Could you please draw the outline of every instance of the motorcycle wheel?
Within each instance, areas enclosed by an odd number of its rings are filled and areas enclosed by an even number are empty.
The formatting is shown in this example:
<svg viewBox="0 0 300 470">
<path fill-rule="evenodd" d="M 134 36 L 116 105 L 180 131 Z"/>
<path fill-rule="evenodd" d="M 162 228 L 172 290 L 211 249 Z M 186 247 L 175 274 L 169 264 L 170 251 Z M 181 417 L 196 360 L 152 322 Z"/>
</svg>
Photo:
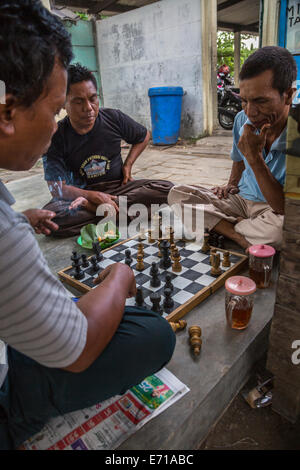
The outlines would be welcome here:
<svg viewBox="0 0 300 470">
<path fill-rule="evenodd" d="M 222 112 L 219 112 L 218 115 L 219 124 L 226 130 L 231 130 L 233 129 L 234 119 L 235 118 L 222 114 Z M 225 105 L 225 109 L 234 113 L 236 114 L 240 111 L 234 106 L 230 105 L 226 106 Z"/>
</svg>

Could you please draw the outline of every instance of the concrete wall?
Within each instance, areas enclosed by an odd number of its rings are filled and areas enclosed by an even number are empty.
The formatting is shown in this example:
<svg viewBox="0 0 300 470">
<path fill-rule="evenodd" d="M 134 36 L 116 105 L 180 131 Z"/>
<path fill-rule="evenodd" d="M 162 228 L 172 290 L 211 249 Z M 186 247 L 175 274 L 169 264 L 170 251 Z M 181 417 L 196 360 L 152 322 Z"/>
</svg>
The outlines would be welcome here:
<svg viewBox="0 0 300 470">
<path fill-rule="evenodd" d="M 203 133 L 202 67 L 201 20 L 201 0 L 164 0 L 153 4 L 97 22 L 97 35 L 100 69 L 103 92 L 104 106 L 118 108 L 149 128 L 151 127 L 150 108 L 148 93 L 149 87 L 162 86 L 182 86 L 187 93 L 183 98 L 183 107 L 181 131 L 181 137 L 196 137 Z"/>
</svg>

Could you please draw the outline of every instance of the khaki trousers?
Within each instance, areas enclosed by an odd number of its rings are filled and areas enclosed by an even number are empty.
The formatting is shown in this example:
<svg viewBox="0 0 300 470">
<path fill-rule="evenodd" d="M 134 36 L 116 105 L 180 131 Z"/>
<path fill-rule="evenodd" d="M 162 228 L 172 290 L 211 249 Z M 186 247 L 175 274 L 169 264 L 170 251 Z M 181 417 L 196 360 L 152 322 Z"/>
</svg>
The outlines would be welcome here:
<svg viewBox="0 0 300 470">
<path fill-rule="evenodd" d="M 226 220 L 234 225 L 234 230 L 245 238 L 251 245 L 262 244 L 267 244 L 272 246 L 277 249 L 280 249 L 282 242 L 282 232 L 284 216 L 275 213 L 267 203 L 254 202 L 243 198 L 237 194 L 233 195 L 229 194 L 227 199 L 220 199 L 210 190 L 202 187 L 183 185 L 179 185 L 172 188 L 169 194 L 168 199 L 168 204 L 172 206 L 177 216 L 181 216 L 183 205 L 192 205 L 194 210 L 192 211 L 194 219 L 197 210 L 204 211 L 204 227 L 212 230 L 222 219 Z M 236 221 L 242 217 L 242 221 Z"/>
</svg>

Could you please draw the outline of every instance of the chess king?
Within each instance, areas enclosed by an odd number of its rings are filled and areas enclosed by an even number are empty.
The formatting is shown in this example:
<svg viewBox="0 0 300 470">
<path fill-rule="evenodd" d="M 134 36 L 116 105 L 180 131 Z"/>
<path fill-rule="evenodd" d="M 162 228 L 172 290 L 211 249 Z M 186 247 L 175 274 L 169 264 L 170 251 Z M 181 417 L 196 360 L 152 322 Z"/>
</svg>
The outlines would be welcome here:
<svg viewBox="0 0 300 470">
<path fill-rule="evenodd" d="M 27 439 L 41 430 L 52 417 L 94 405 L 112 396 L 122 393 L 165 366 L 171 357 L 175 346 L 175 335 L 168 323 L 157 313 L 134 307 L 124 308 L 126 299 L 136 294 L 135 280 L 129 265 L 116 263 L 104 270 L 98 278 L 99 285 L 74 303 L 48 267 L 34 235 L 34 229 L 38 232 L 56 228 L 51 222 L 55 214 L 50 211 L 33 211 L 22 214 L 15 212 L 12 206 L 15 201 L 4 184 L 0 181 L 0 296 L 1 300 L 0 351 L 5 360 L 0 366 L 0 449 L 16 449 Z M 5 103 L 0 102 L 0 168 L 17 171 L 29 170 L 48 149 L 53 135 L 57 130 L 56 116 L 66 101 L 67 69 L 72 58 L 72 50 L 70 38 L 61 22 L 46 9 L 39 0 L 14 0 L 10 2 L 0 2 L 0 78 L 6 85 Z"/>
</svg>

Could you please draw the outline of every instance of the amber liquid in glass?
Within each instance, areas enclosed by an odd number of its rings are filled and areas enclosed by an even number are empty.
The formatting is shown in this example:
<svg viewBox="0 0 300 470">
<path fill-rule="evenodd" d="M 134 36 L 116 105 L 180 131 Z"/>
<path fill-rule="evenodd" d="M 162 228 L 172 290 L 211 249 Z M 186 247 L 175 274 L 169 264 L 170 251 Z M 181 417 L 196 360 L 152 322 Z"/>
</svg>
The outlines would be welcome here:
<svg viewBox="0 0 300 470">
<path fill-rule="evenodd" d="M 257 271 L 250 267 L 249 270 L 249 275 L 252 280 L 256 283 L 257 288 L 263 289 L 268 287 L 270 283 L 271 277 L 271 270 L 270 270 L 265 273 L 265 271 Z"/>
<path fill-rule="evenodd" d="M 253 308 L 253 306 L 249 306 L 245 308 L 239 306 L 232 309 L 232 317 L 231 324 L 230 326 L 234 329 L 244 329 L 247 327 L 250 320 Z M 228 322 L 230 322 L 230 306 L 228 306 L 226 312 Z"/>
</svg>

